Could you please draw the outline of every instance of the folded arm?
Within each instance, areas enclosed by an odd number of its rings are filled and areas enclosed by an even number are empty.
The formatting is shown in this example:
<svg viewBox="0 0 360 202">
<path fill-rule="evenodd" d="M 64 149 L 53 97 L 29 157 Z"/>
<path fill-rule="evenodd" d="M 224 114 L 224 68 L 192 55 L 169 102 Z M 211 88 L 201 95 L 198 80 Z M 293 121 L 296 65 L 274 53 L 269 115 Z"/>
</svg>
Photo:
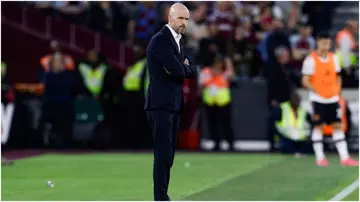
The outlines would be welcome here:
<svg viewBox="0 0 360 202">
<path fill-rule="evenodd" d="M 157 37 L 150 51 L 155 57 L 157 59 L 162 62 L 163 66 L 164 64 L 164 69 L 166 72 L 168 74 L 175 77 L 188 78 L 192 78 L 197 76 L 197 70 L 196 66 L 191 63 L 188 65 L 185 64 L 176 57 L 176 55 L 171 47 L 170 41 L 166 39 L 166 36 L 161 36 Z"/>
</svg>

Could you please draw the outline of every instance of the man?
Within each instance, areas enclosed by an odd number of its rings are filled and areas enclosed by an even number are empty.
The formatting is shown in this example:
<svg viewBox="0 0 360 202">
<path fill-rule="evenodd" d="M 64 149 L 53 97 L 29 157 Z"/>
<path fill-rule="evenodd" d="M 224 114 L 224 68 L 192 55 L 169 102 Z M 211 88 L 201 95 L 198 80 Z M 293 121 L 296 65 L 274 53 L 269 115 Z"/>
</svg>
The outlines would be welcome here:
<svg viewBox="0 0 360 202">
<path fill-rule="evenodd" d="M 311 35 L 312 33 L 312 28 L 309 24 L 303 23 L 301 23 L 299 28 L 299 32 L 298 34 L 294 34 L 289 37 L 290 43 L 291 45 L 293 58 L 292 65 L 296 70 L 300 74 L 302 63 L 306 56 L 310 54 L 315 48 L 315 40 L 313 36 Z"/>
<path fill-rule="evenodd" d="M 324 154 L 322 139 L 323 140 L 322 128 L 324 124 L 331 124 L 334 130 L 333 133 L 333 139 L 340 157 L 340 164 L 344 166 L 357 166 L 358 162 L 352 159 L 349 155 L 344 133 L 341 127 L 341 116 L 342 118 L 341 110 L 338 103 L 341 86 L 340 67 L 338 59 L 333 53 L 329 52 L 331 45 L 330 35 L 327 33 L 319 33 L 316 40 L 317 45 L 317 49 L 304 59 L 302 70 L 303 77 L 302 79 L 303 85 L 310 90 L 309 98 L 312 103 L 314 112 L 312 118 L 314 126 L 311 137 L 316 158 L 316 162 L 318 166 L 327 166 L 328 162 Z"/>
<path fill-rule="evenodd" d="M 280 46 L 275 50 L 275 54 L 277 59 L 277 63 L 273 65 L 268 77 L 268 94 L 270 105 L 273 107 L 277 107 L 281 103 L 290 100 L 291 92 L 293 88 L 293 83 L 291 79 L 291 69 L 289 65 L 290 56 L 289 51 L 285 46 Z"/>
<path fill-rule="evenodd" d="M 339 31 L 336 36 L 336 50 L 337 48 L 336 54 L 340 61 L 340 66 L 346 70 L 346 71 L 350 71 L 352 66 L 356 66 L 357 61 L 356 56 L 357 55 L 353 53 L 358 51 L 355 50 L 358 48 L 354 36 L 358 29 L 357 22 L 353 20 L 348 20 L 344 29 Z"/>
<path fill-rule="evenodd" d="M 310 153 L 311 149 L 311 145 L 307 141 L 310 134 L 311 126 L 311 118 L 304 108 L 300 107 L 300 97 L 295 91 L 291 93 L 290 101 L 282 102 L 279 108 L 274 108 L 272 112 L 271 123 L 275 133 L 279 136 L 280 150 L 283 153 L 295 153 L 296 158 L 301 155 L 299 154 Z"/>
<path fill-rule="evenodd" d="M 176 3 L 171 6 L 168 18 L 168 24 L 153 36 L 147 48 L 147 61 L 150 81 L 146 96 L 145 107 L 147 118 L 150 124 L 153 138 L 154 156 L 154 169 L 153 173 L 154 187 L 154 198 L 156 201 L 171 200 L 167 194 L 168 186 L 170 178 L 170 169 L 173 165 L 176 143 L 176 135 L 179 129 L 180 113 L 183 107 L 184 102 L 182 86 L 185 78 L 193 78 L 197 76 L 198 72 L 194 63 L 189 60 L 184 54 L 181 43 L 180 45 L 181 34 L 184 34 L 189 18 L 189 10 L 182 4 Z"/>
<path fill-rule="evenodd" d="M 226 62 L 226 59 L 219 55 L 214 58 L 213 65 L 203 68 L 200 74 L 199 78 L 199 82 L 201 86 L 202 90 L 202 99 L 206 113 L 206 118 L 208 122 L 208 130 L 212 139 L 215 143 L 214 151 L 219 151 L 221 148 L 220 144 L 223 139 L 227 139 L 226 140 L 229 145 L 229 149 L 233 151 L 233 132 L 231 114 L 231 94 L 230 83 L 235 77 L 233 69 L 229 66 L 229 62 Z"/>
</svg>

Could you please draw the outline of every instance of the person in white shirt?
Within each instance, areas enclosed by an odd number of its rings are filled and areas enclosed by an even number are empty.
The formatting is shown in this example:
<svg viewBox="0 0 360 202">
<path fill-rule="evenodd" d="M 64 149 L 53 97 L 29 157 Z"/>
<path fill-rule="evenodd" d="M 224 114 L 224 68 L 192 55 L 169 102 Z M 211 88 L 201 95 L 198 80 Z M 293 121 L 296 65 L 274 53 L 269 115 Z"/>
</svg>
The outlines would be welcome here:
<svg viewBox="0 0 360 202">
<path fill-rule="evenodd" d="M 309 99 L 312 103 L 313 109 L 313 114 L 312 119 L 314 126 L 311 137 L 316 158 L 316 162 L 318 166 L 326 166 L 329 164 L 324 154 L 324 152 L 322 140 L 323 140 L 322 127 L 326 124 L 331 124 L 334 129 L 333 138 L 340 157 L 340 164 L 343 166 L 358 166 L 358 162 L 352 159 L 349 155 L 344 133 L 341 127 L 341 116 L 342 118 L 341 109 L 338 103 L 341 86 L 340 67 L 339 62 L 335 54 L 329 52 L 331 45 L 330 35 L 324 32 L 319 34 L 316 39 L 317 49 L 304 59 L 302 70 L 303 77 L 302 80 L 304 87 L 310 90 Z"/>
</svg>

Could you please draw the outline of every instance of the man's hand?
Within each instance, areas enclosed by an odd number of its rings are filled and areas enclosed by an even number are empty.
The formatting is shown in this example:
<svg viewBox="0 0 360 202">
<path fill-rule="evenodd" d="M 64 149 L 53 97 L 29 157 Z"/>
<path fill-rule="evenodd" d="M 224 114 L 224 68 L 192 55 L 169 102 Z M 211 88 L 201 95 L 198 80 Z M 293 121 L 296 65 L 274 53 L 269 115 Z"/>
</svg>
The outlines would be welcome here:
<svg viewBox="0 0 360 202">
<path fill-rule="evenodd" d="M 186 58 L 185 57 L 184 64 L 189 65 L 189 60 Z"/>
</svg>

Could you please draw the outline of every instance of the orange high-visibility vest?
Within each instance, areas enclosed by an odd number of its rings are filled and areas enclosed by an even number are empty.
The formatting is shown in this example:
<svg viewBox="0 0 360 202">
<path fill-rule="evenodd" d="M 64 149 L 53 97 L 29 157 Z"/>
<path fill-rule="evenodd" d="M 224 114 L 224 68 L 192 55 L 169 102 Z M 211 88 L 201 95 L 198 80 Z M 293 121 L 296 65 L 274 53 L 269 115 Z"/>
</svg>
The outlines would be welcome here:
<svg viewBox="0 0 360 202">
<path fill-rule="evenodd" d="M 52 56 L 53 55 L 49 54 L 45 56 L 40 59 L 40 63 L 43 67 L 45 72 L 46 71 L 49 71 L 49 63 L 52 57 Z M 67 70 L 74 70 L 75 66 L 73 59 L 69 56 L 66 55 L 65 58 L 65 66 Z"/>
<path fill-rule="evenodd" d="M 213 70 L 211 68 L 207 67 L 203 69 L 202 70 L 200 74 L 200 84 L 202 85 L 203 89 L 202 97 L 205 104 L 210 105 L 208 106 L 216 105 L 221 107 L 226 105 L 230 103 L 231 100 L 230 83 L 226 77 L 226 72 L 222 72 L 218 74 L 214 74 Z"/>
<path fill-rule="evenodd" d="M 348 127 L 348 123 L 346 111 L 347 106 L 346 105 L 346 100 L 341 97 L 340 96 L 339 102 L 338 102 L 340 106 L 342 113 L 341 123 L 342 125 L 342 129 L 344 132 L 345 133 Z M 331 125 L 325 125 L 323 128 L 323 134 L 326 136 L 331 136 L 333 133 L 333 129 Z"/>
<path fill-rule="evenodd" d="M 340 43 L 344 36 L 345 37 L 349 37 L 349 38 L 351 41 L 351 46 L 352 50 L 356 49 L 356 42 L 354 38 L 353 34 L 351 34 L 348 30 L 344 29 L 340 31 L 339 31 L 336 36 L 336 46 L 338 50 L 340 47 Z"/>
<path fill-rule="evenodd" d="M 327 62 L 323 62 L 320 60 L 320 56 L 314 51 L 311 55 L 314 60 L 315 64 L 314 71 L 313 75 L 311 75 L 310 80 L 315 92 L 319 95 L 325 98 L 330 98 L 339 94 L 340 92 L 340 86 L 337 81 L 337 74 L 335 64 L 333 57 L 333 53 L 328 52 L 328 60 Z"/>
</svg>

